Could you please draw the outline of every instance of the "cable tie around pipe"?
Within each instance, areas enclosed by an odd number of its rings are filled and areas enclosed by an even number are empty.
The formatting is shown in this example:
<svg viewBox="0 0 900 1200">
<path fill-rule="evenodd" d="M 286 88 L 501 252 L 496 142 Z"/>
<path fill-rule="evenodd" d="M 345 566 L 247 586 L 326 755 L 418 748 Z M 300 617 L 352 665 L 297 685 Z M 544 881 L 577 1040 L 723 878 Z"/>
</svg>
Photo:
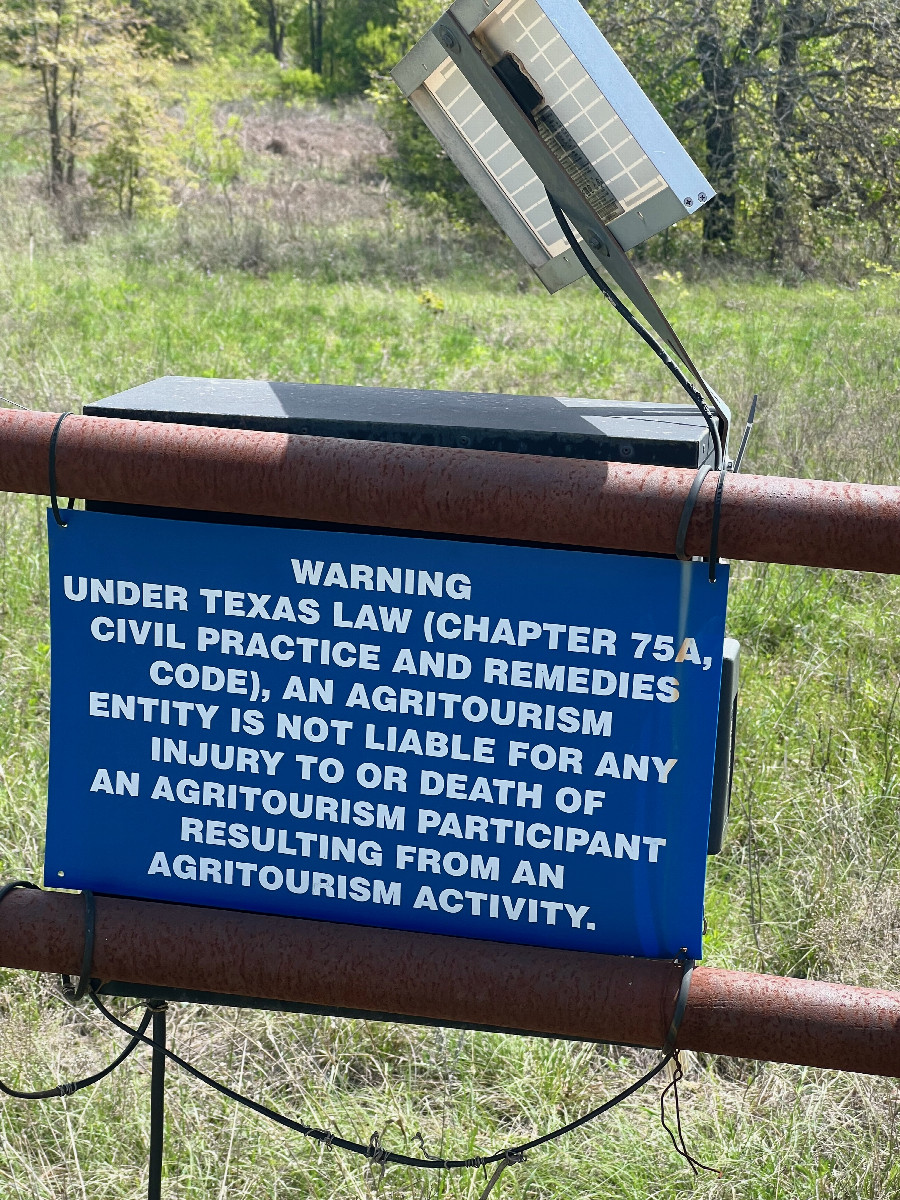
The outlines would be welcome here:
<svg viewBox="0 0 900 1200">
<path fill-rule="evenodd" d="M 675 554 L 680 561 L 690 561 L 690 556 L 686 555 L 685 548 L 686 538 L 690 522 L 702 484 L 712 469 L 709 465 L 702 465 L 697 469 L 683 507 L 676 535 Z"/>
<path fill-rule="evenodd" d="M 724 482 L 727 472 L 723 470 L 719 472 L 714 501 L 709 556 L 709 582 L 715 585 L 717 576 L 719 533 Z"/>
<path fill-rule="evenodd" d="M 5 884 L 0 890 L 0 903 L 13 890 L 18 889 L 41 890 L 39 886 L 33 882 L 22 880 L 18 880 Z"/>
<path fill-rule="evenodd" d="M 57 525 L 63 529 L 69 524 L 61 519 L 57 491 L 56 456 L 57 445 L 60 429 L 63 422 L 72 413 L 64 413 L 59 416 L 52 432 L 49 445 L 49 460 L 48 464 L 49 478 L 49 493 L 53 515 Z M 74 499 L 70 497 L 67 506 L 70 510 L 74 505 Z"/>
<path fill-rule="evenodd" d="M 81 971 L 77 984 L 73 985 L 71 975 L 61 975 L 63 993 L 72 1001 L 81 1000 L 91 989 L 91 970 L 95 942 L 96 912 L 94 893 L 85 889 L 82 893 L 84 900 L 84 944 Z"/>
<path fill-rule="evenodd" d="M 672 1018 L 662 1050 L 663 1058 L 667 1059 L 675 1052 L 678 1036 L 688 1001 L 692 976 L 695 965 L 695 960 L 687 957 L 685 951 L 678 961 L 682 962 L 683 970 Z"/>
</svg>

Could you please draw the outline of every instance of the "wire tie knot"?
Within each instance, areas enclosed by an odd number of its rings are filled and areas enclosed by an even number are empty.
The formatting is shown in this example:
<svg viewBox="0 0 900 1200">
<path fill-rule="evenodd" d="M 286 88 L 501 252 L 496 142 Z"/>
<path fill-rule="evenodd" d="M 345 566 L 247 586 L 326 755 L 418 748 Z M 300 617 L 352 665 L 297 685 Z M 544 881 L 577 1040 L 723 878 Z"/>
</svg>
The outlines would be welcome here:
<svg viewBox="0 0 900 1200">
<path fill-rule="evenodd" d="M 525 1162 L 526 1157 L 524 1152 L 516 1150 L 507 1150 L 499 1161 L 484 1190 L 478 1200 L 487 1200 L 505 1169 L 512 1165 Z"/>
<path fill-rule="evenodd" d="M 383 1179 L 385 1173 L 388 1154 L 387 1149 L 382 1145 L 380 1132 L 376 1130 L 370 1137 L 366 1154 L 372 1166 L 380 1166 L 380 1171 L 379 1180 Z"/>
<path fill-rule="evenodd" d="M 420 1131 L 413 1136 L 413 1141 L 419 1144 L 423 1157 L 429 1160 L 436 1161 L 440 1161 L 440 1156 L 429 1153 L 425 1145 L 424 1138 Z"/>
</svg>

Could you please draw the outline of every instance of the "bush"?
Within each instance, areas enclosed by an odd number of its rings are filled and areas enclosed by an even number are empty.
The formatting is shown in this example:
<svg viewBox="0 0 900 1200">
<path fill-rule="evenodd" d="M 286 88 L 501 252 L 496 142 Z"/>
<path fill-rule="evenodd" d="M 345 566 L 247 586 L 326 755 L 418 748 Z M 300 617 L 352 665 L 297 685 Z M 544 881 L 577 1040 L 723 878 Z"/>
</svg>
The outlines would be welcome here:
<svg viewBox="0 0 900 1200">
<path fill-rule="evenodd" d="M 177 173 L 176 160 L 169 147 L 169 123 L 146 96 L 135 90 L 128 90 L 120 97 L 111 122 L 110 131 L 100 150 L 91 157 L 89 166 L 92 189 L 98 204 L 114 211 L 127 220 L 135 216 L 165 216 L 172 212 L 170 179 Z"/>
<path fill-rule="evenodd" d="M 396 25 L 377 27 L 370 23 L 358 40 L 358 48 L 371 73 L 370 96 L 375 100 L 380 121 L 394 143 L 396 155 L 382 159 L 378 165 L 389 181 L 416 205 L 430 211 L 441 213 L 467 225 L 487 225 L 491 219 L 470 187 L 415 111 L 400 93 L 388 73 L 443 11 L 443 0 L 399 0 Z"/>
<path fill-rule="evenodd" d="M 277 71 L 269 83 L 270 93 L 264 98 L 281 100 L 285 102 L 313 100 L 322 96 L 325 91 L 325 84 L 321 77 L 309 69 L 301 67 L 293 67 Z"/>
<path fill-rule="evenodd" d="M 489 215 L 475 193 L 409 103 L 398 93 L 379 97 L 378 109 L 380 120 L 392 139 L 396 152 L 396 156 L 386 156 L 379 160 L 379 167 L 390 182 L 416 205 L 437 214 L 443 214 L 468 226 L 492 223 Z"/>
</svg>

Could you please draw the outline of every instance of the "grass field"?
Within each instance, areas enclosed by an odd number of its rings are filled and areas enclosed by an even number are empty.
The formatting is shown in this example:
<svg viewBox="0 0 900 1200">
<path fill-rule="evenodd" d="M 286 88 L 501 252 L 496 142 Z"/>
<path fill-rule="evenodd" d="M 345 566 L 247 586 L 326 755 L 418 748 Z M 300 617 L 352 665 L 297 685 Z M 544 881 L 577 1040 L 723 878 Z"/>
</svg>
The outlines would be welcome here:
<svg viewBox="0 0 900 1200">
<path fill-rule="evenodd" d="M 255 149 L 255 174 L 238 196 L 234 231 L 226 231 L 214 196 L 197 197 L 169 224 L 121 226 L 75 213 L 77 241 L 48 209 L 29 174 L 9 173 L 0 190 L 0 394 L 33 408 L 68 409 L 166 373 L 676 400 L 651 359 L 598 298 L 580 285 L 549 299 L 500 243 L 444 229 L 406 212 L 384 193 L 367 153 L 374 135 L 363 114 L 274 116 L 299 147 L 275 168 Z M 709 870 L 707 963 L 900 988 L 900 875 L 896 832 L 900 770 L 899 584 L 894 579 L 738 564 L 728 628 L 743 644 L 743 680 L 733 815 L 725 849 Z M 419 1131 L 429 1152 L 482 1153 L 569 1120 L 639 1075 L 653 1055 L 570 1043 L 334 1020 L 184 1008 L 172 1015 L 176 1050 L 299 1119 L 366 1141 L 377 1128 L 391 1147 L 416 1152 Z M 505 1174 L 495 1196 L 533 1200 L 698 1196 L 748 1200 L 879 1200 L 900 1195 L 896 1083 L 866 1077 L 695 1056 L 682 1089 L 689 1147 L 723 1174 L 693 1177 L 658 1124 L 658 1086 Z M 900 279 L 876 272 L 854 289 L 813 282 L 790 288 L 767 276 L 718 273 L 703 280 L 658 267 L 647 275 L 682 337 L 741 419 L 755 390 L 762 408 L 748 461 L 754 471 L 895 482 L 900 453 Z M 166 1197 L 179 1198 L 477 1197 L 485 1181 L 475 1173 L 428 1177 L 392 1167 L 381 1181 L 356 1160 L 317 1148 L 230 1105 L 174 1071 L 170 1073 Z M 46 773 L 49 645 L 43 501 L 5 496 L 0 507 L 0 876 L 40 878 Z M 0 1200 L 133 1200 L 146 1189 L 149 1061 L 140 1054 L 106 1082 L 69 1100 L 0 1104 Z M 115 1041 L 87 1008 L 67 1008 L 51 981 L 4 971 L 0 1005 L 0 1077 L 21 1087 L 47 1086 L 95 1068 L 115 1053 Z M 302 179 L 308 198 L 283 203 L 284 172 Z"/>
</svg>

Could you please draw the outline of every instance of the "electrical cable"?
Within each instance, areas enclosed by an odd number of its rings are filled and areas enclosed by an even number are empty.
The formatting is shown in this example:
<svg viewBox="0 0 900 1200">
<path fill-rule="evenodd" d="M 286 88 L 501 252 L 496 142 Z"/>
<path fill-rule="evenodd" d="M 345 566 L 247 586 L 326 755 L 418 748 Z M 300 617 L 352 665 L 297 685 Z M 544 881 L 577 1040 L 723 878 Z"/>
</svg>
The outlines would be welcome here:
<svg viewBox="0 0 900 1200">
<path fill-rule="evenodd" d="M 583 250 L 565 214 L 551 194 L 547 191 L 547 198 L 556 219 L 575 256 L 590 279 L 622 317 L 660 359 L 699 410 L 705 421 L 714 445 L 714 469 L 720 470 L 724 467 L 721 437 L 714 412 L 700 393 L 663 347 L 637 319 L 603 279 Z"/>
<path fill-rule="evenodd" d="M 286 1128 L 321 1142 L 330 1148 L 335 1146 L 361 1155 L 378 1165 L 389 1163 L 422 1168 L 478 1168 L 501 1162 L 520 1161 L 527 1152 L 578 1128 L 608 1111 L 635 1093 L 661 1072 L 673 1057 L 675 1051 L 670 1051 L 636 1081 L 608 1101 L 556 1130 L 521 1144 L 490 1155 L 462 1159 L 418 1158 L 387 1150 L 381 1145 L 380 1136 L 374 1134 L 368 1145 L 347 1140 L 328 1131 L 305 1125 L 239 1093 L 225 1084 L 213 1079 L 166 1047 L 159 1047 L 166 1057 L 188 1073 L 226 1097 Z M 146 1034 L 132 1028 L 120 1020 L 103 1005 L 93 989 L 90 997 L 98 1011 L 120 1030 L 151 1046 L 155 1044 Z"/>
<path fill-rule="evenodd" d="M 153 1014 L 151 1010 L 147 1008 L 137 1029 L 132 1032 L 132 1037 L 122 1052 L 104 1068 L 92 1075 L 77 1081 L 60 1084 L 53 1088 L 34 1092 L 16 1090 L 0 1080 L 0 1092 L 15 1099 L 38 1100 L 69 1096 L 100 1081 L 121 1065 L 146 1038 L 144 1036 Z"/>
</svg>

